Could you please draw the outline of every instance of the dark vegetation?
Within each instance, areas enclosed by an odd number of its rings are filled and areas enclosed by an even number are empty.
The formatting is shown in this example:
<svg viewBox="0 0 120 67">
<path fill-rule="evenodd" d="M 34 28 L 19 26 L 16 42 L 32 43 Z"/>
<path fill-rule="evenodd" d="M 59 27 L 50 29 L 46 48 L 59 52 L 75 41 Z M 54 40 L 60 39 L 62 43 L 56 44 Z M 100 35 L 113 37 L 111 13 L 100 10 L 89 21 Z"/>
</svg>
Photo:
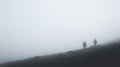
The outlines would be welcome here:
<svg viewBox="0 0 120 67">
<path fill-rule="evenodd" d="M 57 54 L 44 56 L 37 56 L 29 59 L 17 61 L 5 63 L 0 66 L 1 67 L 120 67 L 120 42 L 116 42 L 118 43 L 112 43 L 104 45 L 91 46 L 91 47 L 83 49 L 72 51 L 71 51 L 64 53 Z"/>
</svg>

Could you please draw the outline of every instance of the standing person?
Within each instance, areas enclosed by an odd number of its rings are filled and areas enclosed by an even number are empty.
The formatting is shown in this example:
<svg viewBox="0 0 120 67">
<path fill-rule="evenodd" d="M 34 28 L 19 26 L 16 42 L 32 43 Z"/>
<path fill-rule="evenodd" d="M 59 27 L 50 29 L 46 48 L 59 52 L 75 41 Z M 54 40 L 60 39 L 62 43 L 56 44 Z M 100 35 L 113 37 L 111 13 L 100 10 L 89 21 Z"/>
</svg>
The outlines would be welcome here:
<svg viewBox="0 0 120 67">
<path fill-rule="evenodd" d="M 87 44 L 85 40 L 83 43 L 83 48 L 86 48 Z"/>
<path fill-rule="evenodd" d="M 97 40 L 95 38 L 93 42 L 96 47 L 97 44 Z"/>
</svg>

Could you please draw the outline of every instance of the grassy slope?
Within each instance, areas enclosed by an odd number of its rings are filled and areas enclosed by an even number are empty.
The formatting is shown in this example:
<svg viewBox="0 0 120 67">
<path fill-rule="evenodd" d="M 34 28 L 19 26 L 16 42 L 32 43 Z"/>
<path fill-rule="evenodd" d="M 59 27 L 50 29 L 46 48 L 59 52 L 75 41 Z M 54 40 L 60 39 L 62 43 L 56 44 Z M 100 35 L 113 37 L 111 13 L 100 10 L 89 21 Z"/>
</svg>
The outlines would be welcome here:
<svg viewBox="0 0 120 67">
<path fill-rule="evenodd" d="M 6 63 L 1 66 L 0 67 L 120 67 L 120 43 L 116 43 L 107 45 L 102 46 L 104 45 L 100 46 L 101 45 L 97 46 L 94 46 L 84 49 L 73 51 L 68 52 L 59 54 L 44 56 L 38 56 L 30 59 L 22 60 L 19 61 Z"/>
</svg>

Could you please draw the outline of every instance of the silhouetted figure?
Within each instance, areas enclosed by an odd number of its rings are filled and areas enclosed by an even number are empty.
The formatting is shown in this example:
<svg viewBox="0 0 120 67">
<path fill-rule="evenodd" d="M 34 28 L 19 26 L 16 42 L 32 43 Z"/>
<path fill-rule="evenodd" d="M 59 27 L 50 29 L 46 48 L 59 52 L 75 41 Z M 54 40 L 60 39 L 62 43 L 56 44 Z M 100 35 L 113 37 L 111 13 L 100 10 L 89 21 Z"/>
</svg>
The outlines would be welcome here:
<svg viewBox="0 0 120 67">
<path fill-rule="evenodd" d="M 96 47 L 97 44 L 97 40 L 95 38 L 93 42 Z"/>
<path fill-rule="evenodd" d="M 86 48 L 87 44 L 84 40 L 83 44 L 83 48 Z"/>
</svg>

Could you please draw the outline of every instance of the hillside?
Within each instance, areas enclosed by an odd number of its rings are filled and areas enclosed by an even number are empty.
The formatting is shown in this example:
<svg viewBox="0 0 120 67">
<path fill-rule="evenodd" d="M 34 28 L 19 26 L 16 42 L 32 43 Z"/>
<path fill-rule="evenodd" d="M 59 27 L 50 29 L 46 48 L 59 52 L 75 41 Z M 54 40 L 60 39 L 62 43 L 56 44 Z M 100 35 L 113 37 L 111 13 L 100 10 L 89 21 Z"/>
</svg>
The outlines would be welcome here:
<svg viewBox="0 0 120 67">
<path fill-rule="evenodd" d="M 11 62 L 6 63 L 2 64 L 1 65 L 0 67 L 120 67 L 120 42 L 116 43 L 114 43 L 103 45 L 92 46 L 88 48 L 72 51 L 66 52 L 67 53 L 62 53 L 51 55 L 42 56 L 38 56 L 28 59 L 22 60 Z"/>
</svg>

